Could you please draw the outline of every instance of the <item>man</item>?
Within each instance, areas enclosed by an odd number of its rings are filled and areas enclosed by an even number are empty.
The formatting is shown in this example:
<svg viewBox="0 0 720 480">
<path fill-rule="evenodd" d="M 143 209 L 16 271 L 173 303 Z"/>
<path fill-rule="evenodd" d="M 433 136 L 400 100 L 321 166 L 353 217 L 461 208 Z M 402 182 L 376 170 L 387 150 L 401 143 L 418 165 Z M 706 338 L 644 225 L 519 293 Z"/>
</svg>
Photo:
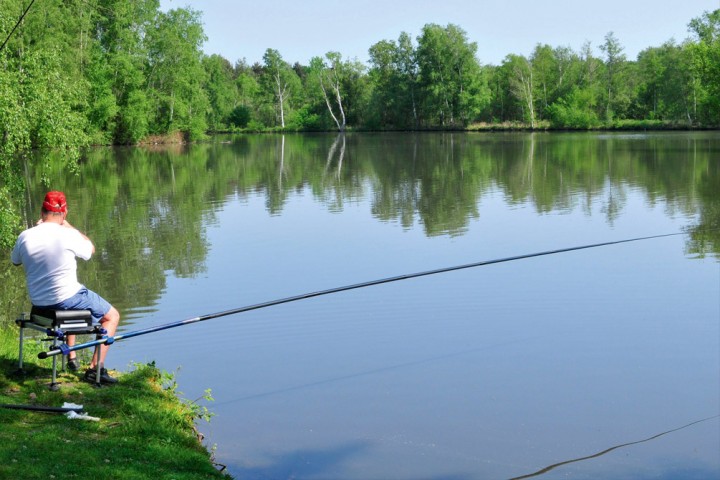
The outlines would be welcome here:
<svg viewBox="0 0 720 480">
<path fill-rule="evenodd" d="M 35 226 L 26 230 L 20 234 L 11 253 L 11 261 L 16 265 L 23 265 L 30 299 L 33 305 L 45 308 L 67 310 L 73 309 L 90 310 L 95 322 L 99 321 L 109 336 L 114 336 L 120 319 L 120 313 L 104 299 L 78 282 L 76 256 L 88 261 L 96 249 L 91 240 L 72 226 L 67 220 L 67 202 L 63 192 L 53 191 L 46 194 L 41 211 L 41 218 Z M 96 356 L 94 355 L 89 368 L 85 373 L 85 379 L 94 383 L 96 379 Z M 110 376 L 105 368 L 101 368 L 100 379 L 102 383 L 116 383 L 117 379 Z M 68 366 L 72 370 L 76 370 L 80 367 L 74 352 L 70 352 Z M 100 348 L 100 360 L 101 366 L 105 364 L 108 346 L 103 344 Z M 68 336 L 67 344 L 71 346 L 75 344 L 75 336 Z"/>
</svg>

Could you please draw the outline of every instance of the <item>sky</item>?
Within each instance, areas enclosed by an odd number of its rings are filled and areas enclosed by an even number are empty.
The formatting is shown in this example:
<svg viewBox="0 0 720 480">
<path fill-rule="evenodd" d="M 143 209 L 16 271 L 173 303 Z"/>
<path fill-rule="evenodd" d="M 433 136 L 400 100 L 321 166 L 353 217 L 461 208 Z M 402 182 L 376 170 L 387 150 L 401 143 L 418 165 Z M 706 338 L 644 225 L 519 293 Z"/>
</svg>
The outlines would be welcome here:
<svg viewBox="0 0 720 480">
<path fill-rule="evenodd" d="M 553 47 L 566 46 L 578 51 L 589 41 L 597 56 L 602 56 L 599 48 L 610 31 L 618 39 L 628 60 L 635 60 L 640 52 L 649 47 L 657 47 L 673 38 L 678 44 L 690 36 L 686 26 L 692 19 L 720 8 L 720 0 L 545 0 L 357 0 L 353 2 L 338 0 L 234 0 L 160 0 L 161 10 L 189 7 L 202 12 L 202 19 L 207 40 L 204 46 L 205 54 L 220 54 L 232 63 L 244 59 L 250 64 L 261 61 L 266 48 L 277 49 L 286 62 L 307 64 L 313 56 L 322 56 L 329 51 L 339 51 L 345 59 L 357 59 L 367 64 L 369 47 L 382 40 L 396 40 L 401 32 L 407 32 L 415 40 L 425 24 L 433 23 L 445 26 L 451 22 L 466 31 L 469 42 L 477 42 L 477 57 L 482 64 L 499 65 L 508 54 L 530 55 L 538 43 Z"/>
</svg>

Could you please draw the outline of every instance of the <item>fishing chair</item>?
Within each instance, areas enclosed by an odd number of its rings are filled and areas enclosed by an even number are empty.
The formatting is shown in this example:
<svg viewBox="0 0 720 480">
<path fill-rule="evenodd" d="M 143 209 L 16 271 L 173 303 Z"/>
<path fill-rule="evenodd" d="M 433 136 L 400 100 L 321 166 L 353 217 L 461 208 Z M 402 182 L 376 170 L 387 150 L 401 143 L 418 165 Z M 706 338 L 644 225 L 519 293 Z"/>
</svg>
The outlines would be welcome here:
<svg viewBox="0 0 720 480">
<path fill-rule="evenodd" d="M 68 335 L 94 334 L 98 340 L 107 332 L 98 324 L 94 325 L 90 310 L 58 310 L 32 306 L 30 317 L 26 318 L 27 313 L 21 313 L 20 318 L 16 319 L 16 324 L 20 327 L 19 342 L 19 357 L 18 372 L 23 373 L 23 358 L 24 328 L 30 328 L 45 333 L 48 337 L 41 340 L 51 342 L 52 348 L 62 351 L 62 370 L 65 370 L 65 357 L 69 352 L 68 348 L 64 341 Z M 50 384 L 50 390 L 58 390 L 57 373 L 57 356 L 52 356 L 52 380 Z M 98 368 L 96 376 L 96 384 L 100 385 L 100 346 L 98 345 L 95 350 Z"/>
</svg>

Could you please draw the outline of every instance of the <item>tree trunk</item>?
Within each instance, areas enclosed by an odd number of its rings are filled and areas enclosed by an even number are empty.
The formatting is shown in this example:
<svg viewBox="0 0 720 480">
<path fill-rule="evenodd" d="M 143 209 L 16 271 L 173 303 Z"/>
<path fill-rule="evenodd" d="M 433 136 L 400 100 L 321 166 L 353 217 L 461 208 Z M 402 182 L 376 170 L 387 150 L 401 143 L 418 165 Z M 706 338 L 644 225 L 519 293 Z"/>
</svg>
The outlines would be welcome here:
<svg viewBox="0 0 720 480">
<path fill-rule="evenodd" d="M 337 127 L 339 131 L 342 131 L 340 124 L 337 118 L 334 113 L 330 102 L 325 88 L 322 80 L 321 78 L 320 84 L 321 90 L 327 107 L 332 118 L 336 124 Z"/>
<path fill-rule="evenodd" d="M 175 91 L 171 92 L 170 111 L 169 119 L 169 123 L 171 126 L 173 121 L 174 115 L 174 92 Z"/>
<path fill-rule="evenodd" d="M 334 87 L 336 98 L 342 121 L 340 128 L 339 127 L 340 132 L 344 132 L 346 125 L 346 119 L 343 106 L 338 83 L 336 83 Z"/>
<path fill-rule="evenodd" d="M 277 89 L 277 94 L 279 106 L 280 119 L 282 128 L 285 128 L 284 115 L 284 105 L 285 95 L 287 87 L 287 84 L 283 85 L 282 84 L 279 72 L 278 72 L 275 77 Z"/>
<path fill-rule="evenodd" d="M 511 90 L 513 94 L 523 105 L 523 109 L 527 108 L 527 114 L 526 118 L 530 119 L 531 128 L 535 129 L 535 117 L 533 91 L 533 82 L 532 67 L 527 59 L 518 60 L 520 61 L 524 60 L 527 67 L 527 73 L 521 64 L 516 64 L 513 70 L 514 76 L 511 80 Z"/>
<path fill-rule="evenodd" d="M 521 80 L 525 98 L 530 118 L 531 128 L 535 129 L 535 115 L 534 108 L 533 87 L 532 72 L 530 71 L 529 77 L 522 76 Z"/>
<path fill-rule="evenodd" d="M 339 107 L 339 113 L 341 116 L 342 121 L 338 120 L 338 119 L 334 112 L 326 89 L 324 83 L 322 76 L 320 79 L 320 84 L 321 90 L 330 114 L 335 123 L 337 127 L 339 132 L 344 132 L 346 125 L 346 120 L 344 112 L 342 105 L 341 97 L 339 89 L 339 84 L 331 84 L 335 97 Z"/>
</svg>

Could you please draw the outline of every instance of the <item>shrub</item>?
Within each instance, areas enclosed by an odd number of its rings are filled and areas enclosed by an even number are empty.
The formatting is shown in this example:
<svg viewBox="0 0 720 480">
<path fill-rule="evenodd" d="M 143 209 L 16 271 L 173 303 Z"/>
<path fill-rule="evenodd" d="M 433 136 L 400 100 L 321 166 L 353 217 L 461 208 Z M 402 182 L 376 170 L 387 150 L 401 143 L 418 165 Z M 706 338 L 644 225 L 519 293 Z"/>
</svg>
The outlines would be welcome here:
<svg viewBox="0 0 720 480">
<path fill-rule="evenodd" d="M 578 89 L 576 88 L 567 96 L 560 99 L 548 107 L 548 112 L 553 127 L 560 128 L 587 129 L 593 128 L 600 125 L 600 121 L 594 110 L 595 102 L 595 97 L 593 91 L 586 89 Z"/>
</svg>

